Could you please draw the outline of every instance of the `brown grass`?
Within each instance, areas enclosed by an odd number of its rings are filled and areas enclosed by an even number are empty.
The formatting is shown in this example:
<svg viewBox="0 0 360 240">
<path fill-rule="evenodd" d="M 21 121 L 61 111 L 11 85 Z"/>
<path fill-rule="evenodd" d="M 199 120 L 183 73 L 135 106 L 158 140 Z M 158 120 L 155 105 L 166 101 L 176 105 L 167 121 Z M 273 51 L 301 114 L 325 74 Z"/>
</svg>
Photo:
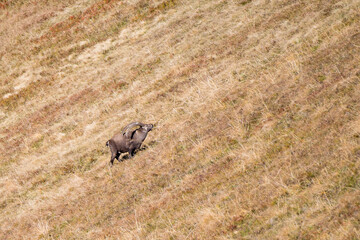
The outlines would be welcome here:
<svg viewBox="0 0 360 240">
<path fill-rule="evenodd" d="M 360 238 L 359 220 L 360 159 L 360 57 L 360 3 L 354 0 L 314 1 L 185 1 L 162 0 L 150 1 L 137 0 L 115 1 L 18 1 L 0 2 L 0 151 L 0 239 L 356 239 Z M 116 132 L 134 119 L 156 125 L 144 143 L 146 147 L 134 157 L 108 168 L 110 154 L 104 143 Z"/>
</svg>

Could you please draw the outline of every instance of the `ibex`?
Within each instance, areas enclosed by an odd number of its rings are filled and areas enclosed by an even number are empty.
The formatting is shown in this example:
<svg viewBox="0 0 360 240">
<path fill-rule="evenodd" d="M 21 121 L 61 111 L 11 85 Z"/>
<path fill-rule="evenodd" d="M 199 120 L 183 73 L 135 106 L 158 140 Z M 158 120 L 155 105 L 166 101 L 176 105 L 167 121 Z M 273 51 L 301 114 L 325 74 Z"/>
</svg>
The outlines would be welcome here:
<svg viewBox="0 0 360 240">
<path fill-rule="evenodd" d="M 106 146 L 110 146 L 109 147 L 111 151 L 111 156 L 110 163 L 112 166 L 115 158 L 119 161 L 119 156 L 120 158 L 121 153 L 129 152 L 129 158 L 134 157 L 135 150 L 140 149 L 141 145 L 145 139 L 149 131 L 151 131 L 153 127 L 153 124 L 145 124 L 138 122 L 133 122 L 128 125 L 123 129 L 121 133 L 115 134 L 111 139 L 106 142 Z M 140 128 L 133 129 L 138 126 Z"/>
</svg>

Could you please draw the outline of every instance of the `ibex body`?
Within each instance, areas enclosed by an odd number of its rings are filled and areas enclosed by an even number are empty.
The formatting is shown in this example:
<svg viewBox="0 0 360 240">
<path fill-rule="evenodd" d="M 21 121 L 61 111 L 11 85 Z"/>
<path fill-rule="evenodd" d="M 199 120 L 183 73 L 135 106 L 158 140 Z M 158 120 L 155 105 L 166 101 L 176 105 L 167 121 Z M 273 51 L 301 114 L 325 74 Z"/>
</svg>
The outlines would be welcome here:
<svg viewBox="0 0 360 240">
<path fill-rule="evenodd" d="M 134 155 L 135 151 L 140 148 L 142 143 L 145 139 L 149 131 L 151 131 L 153 127 L 153 124 L 145 124 L 138 122 L 133 122 L 126 126 L 121 133 L 115 134 L 111 139 L 106 142 L 106 146 L 110 146 L 109 147 L 111 151 L 111 156 L 110 163 L 112 166 L 115 158 L 119 161 L 120 154 L 128 152 L 130 159 Z M 140 127 L 134 130 L 133 127 Z"/>
</svg>

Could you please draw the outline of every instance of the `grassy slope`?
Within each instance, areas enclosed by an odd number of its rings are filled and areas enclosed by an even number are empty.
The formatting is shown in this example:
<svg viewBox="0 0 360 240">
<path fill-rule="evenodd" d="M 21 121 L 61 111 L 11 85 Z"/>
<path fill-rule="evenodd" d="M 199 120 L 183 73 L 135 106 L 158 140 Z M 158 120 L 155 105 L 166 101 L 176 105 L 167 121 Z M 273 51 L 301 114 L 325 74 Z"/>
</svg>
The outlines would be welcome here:
<svg viewBox="0 0 360 240">
<path fill-rule="evenodd" d="M 3 1 L 0 12 L 0 184 L 0 239 L 117 239 L 347 239 L 360 238 L 360 161 L 360 31 L 360 2 L 355 0 L 282 1 L 278 0 L 200 1 L 177 0 L 131 1 L 70 0 L 62 1 L 34 1 Z M 138 153 L 134 159 L 115 164 L 111 171 L 107 166 L 111 154 L 104 144 L 118 129 L 134 120 L 156 124 L 156 129 L 150 133 L 145 142 L 147 149 Z"/>
</svg>

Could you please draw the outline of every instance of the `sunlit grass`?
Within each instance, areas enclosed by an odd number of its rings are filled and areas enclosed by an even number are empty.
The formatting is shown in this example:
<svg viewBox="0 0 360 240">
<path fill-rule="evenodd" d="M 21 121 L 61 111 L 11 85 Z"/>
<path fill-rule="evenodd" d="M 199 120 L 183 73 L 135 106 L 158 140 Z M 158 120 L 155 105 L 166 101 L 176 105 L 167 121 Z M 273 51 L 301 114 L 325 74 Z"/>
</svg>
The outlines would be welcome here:
<svg viewBox="0 0 360 240">
<path fill-rule="evenodd" d="M 308 2 L 304 1 L 202 1 L 144 0 L 106 1 L 83 1 L 6 1 L 0 4 L 0 149 L 0 238 L 12 239 L 252 239 L 359 239 L 359 195 L 360 117 L 359 20 L 360 4 L 353 0 Z M 133 160 L 125 158 L 109 169 L 110 151 L 105 146 L 106 141 L 124 126 L 135 120 L 156 125 Z"/>
</svg>

